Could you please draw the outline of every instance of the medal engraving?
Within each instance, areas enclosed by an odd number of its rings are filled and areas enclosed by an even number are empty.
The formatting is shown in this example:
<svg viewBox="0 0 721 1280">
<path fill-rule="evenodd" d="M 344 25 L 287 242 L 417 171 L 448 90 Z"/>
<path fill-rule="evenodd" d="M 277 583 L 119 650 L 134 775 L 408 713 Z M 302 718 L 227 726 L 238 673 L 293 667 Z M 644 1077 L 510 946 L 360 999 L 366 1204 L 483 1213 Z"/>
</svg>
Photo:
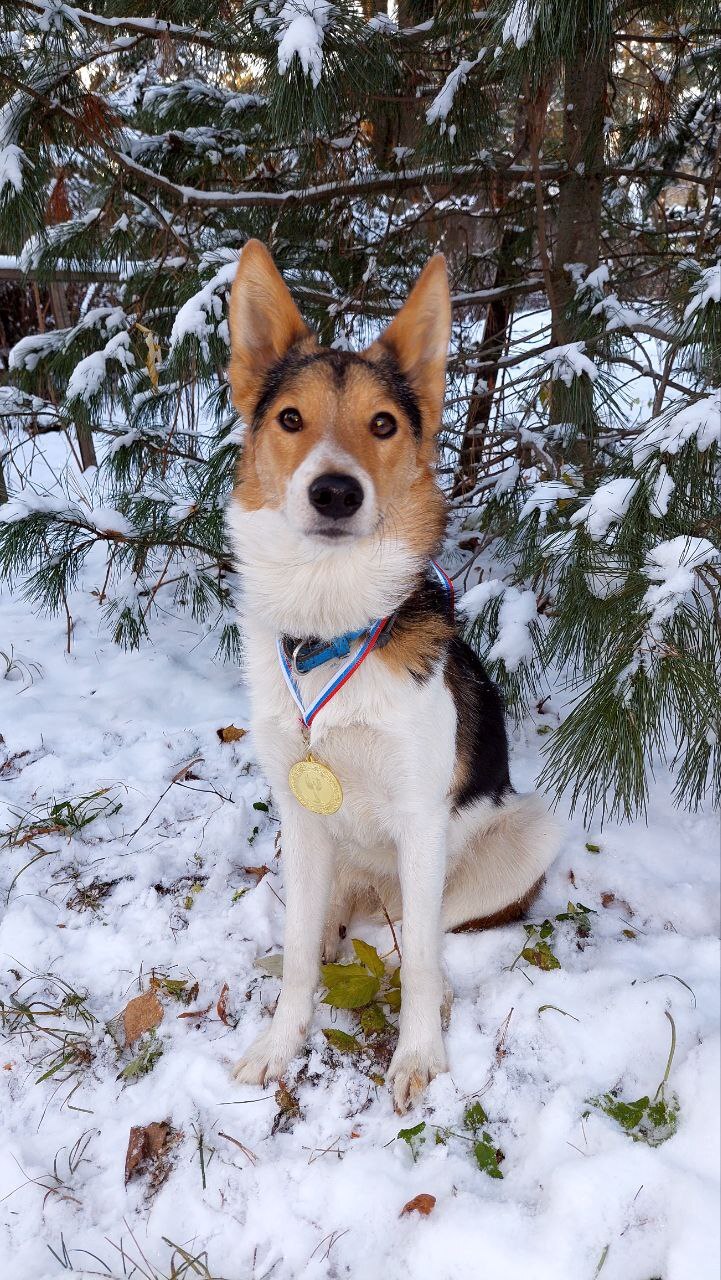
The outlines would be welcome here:
<svg viewBox="0 0 721 1280">
<path fill-rule="evenodd" d="M 333 772 L 325 765 L 310 757 L 293 765 L 289 773 L 289 784 L 294 795 L 301 805 L 312 812 L 328 816 L 336 813 L 342 804 L 343 794 L 340 782 Z"/>
</svg>

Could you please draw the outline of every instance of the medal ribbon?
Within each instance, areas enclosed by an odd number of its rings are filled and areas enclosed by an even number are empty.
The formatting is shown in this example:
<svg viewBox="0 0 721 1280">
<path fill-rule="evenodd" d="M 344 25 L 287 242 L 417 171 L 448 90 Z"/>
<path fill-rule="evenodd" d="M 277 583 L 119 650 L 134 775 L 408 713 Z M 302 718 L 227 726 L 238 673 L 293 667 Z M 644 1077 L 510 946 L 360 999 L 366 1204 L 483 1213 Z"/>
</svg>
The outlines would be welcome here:
<svg viewBox="0 0 721 1280">
<path fill-rule="evenodd" d="M 317 713 L 327 704 L 350 678 L 374 648 L 386 621 L 384 617 L 374 622 L 369 630 L 365 640 L 357 650 L 331 680 L 327 682 L 312 704 L 306 708 L 294 677 L 280 637 L 276 641 L 277 650 L 282 672 L 291 693 L 298 707 L 303 723 L 309 729 Z"/>
<path fill-rule="evenodd" d="M 454 613 L 455 591 L 452 581 L 442 568 L 436 561 L 431 559 L 430 563 L 447 597 L 451 618 Z"/>
<path fill-rule="evenodd" d="M 324 686 L 313 703 L 306 707 L 295 679 L 281 637 L 277 637 L 276 646 L 281 669 L 289 690 L 299 710 L 303 724 L 309 728 L 318 713 L 327 705 L 354 673 L 373 650 L 388 619 L 381 618 L 372 623 L 362 644 L 343 666 Z M 451 615 L 454 607 L 454 586 L 444 571 L 433 559 L 430 562 L 441 585 L 447 596 Z"/>
</svg>

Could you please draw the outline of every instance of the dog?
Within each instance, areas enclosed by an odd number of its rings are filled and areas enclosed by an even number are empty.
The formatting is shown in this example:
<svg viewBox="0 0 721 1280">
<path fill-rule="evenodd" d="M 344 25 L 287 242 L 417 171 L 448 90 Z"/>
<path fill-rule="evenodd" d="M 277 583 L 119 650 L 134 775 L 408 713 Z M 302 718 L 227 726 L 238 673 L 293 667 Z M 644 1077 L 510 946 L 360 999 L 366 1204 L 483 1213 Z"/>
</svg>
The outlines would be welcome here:
<svg viewBox="0 0 721 1280">
<path fill-rule="evenodd" d="M 520 917 L 536 895 L 559 844 L 556 825 L 535 795 L 517 795 L 511 786 L 502 699 L 474 652 L 455 632 L 450 583 L 434 563 L 444 532 L 447 507 L 433 468 L 442 413 L 451 310 L 445 259 L 433 256 L 389 327 L 362 353 L 323 348 L 309 330 L 264 245 L 251 239 L 241 252 L 228 306 L 231 347 L 229 378 L 233 401 L 246 426 L 227 524 L 241 580 L 240 610 L 254 745 L 281 814 L 286 909 L 283 986 L 271 1023 L 236 1066 L 236 1080 L 257 1085 L 281 1076 L 303 1045 L 311 1021 L 321 955 L 333 960 L 354 913 L 380 907 L 390 920 L 402 919 L 402 997 L 398 1043 L 387 1074 L 396 1110 L 405 1111 L 446 1064 L 441 1014 L 444 992 L 441 952 L 443 932 L 499 923 Z"/>
</svg>

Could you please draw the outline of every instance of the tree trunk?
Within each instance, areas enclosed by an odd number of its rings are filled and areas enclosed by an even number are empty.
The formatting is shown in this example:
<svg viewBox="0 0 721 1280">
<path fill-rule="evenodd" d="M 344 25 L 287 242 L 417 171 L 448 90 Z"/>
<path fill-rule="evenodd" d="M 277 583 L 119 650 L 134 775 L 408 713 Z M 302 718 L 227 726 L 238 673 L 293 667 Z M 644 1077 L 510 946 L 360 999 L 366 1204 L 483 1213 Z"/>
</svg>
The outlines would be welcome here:
<svg viewBox="0 0 721 1280">
<path fill-rule="evenodd" d="M 610 38 L 599 44 L 589 25 L 580 37 L 574 56 L 568 59 L 565 66 L 563 136 L 563 154 L 569 172 L 560 185 L 555 252 L 549 280 L 552 315 L 552 339 L 558 346 L 572 341 L 574 325 L 572 310 L 576 286 L 566 267 L 572 263 L 581 263 L 591 272 L 599 263 L 604 171 L 604 121 L 607 114 L 607 92 L 610 64 Z M 592 469 L 589 437 L 593 434 L 595 419 L 592 383 L 583 376 L 568 387 L 559 379 L 552 381 L 549 414 L 549 424 L 573 423 L 573 432 L 563 455 L 582 470 L 585 479 L 590 482 Z"/>
<path fill-rule="evenodd" d="M 580 261 L 591 271 L 598 267 L 601 224 L 601 204 L 604 170 L 604 122 L 607 111 L 607 91 L 610 49 L 609 44 L 593 56 L 588 55 L 586 42 L 581 39 L 576 55 L 565 64 L 563 154 L 569 173 L 561 183 L 558 205 L 555 254 L 551 275 L 556 311 L 554 340 L 559 343 L 569 342 L 568 309 L 574 297 L 575 286 L 564 266 Z"/>
<path fill-rule="evenodd" d="M 499 371 L 499 361 L 504 349 L 513 308 L 513 294 L 492 301 L 487 306 L 483 335 L 479 350 L 479 363 L 475 374 L 451 497 L 455 498 L 467 493 L 474 488 L 486 438 Z M 519 237 L 518 231 L 505 229 L 502 234 L 494 282 L 494 288 L 510 283 L 518 273 L 514 263 Z"/>
<path fill-rule="evenodd" d="M 476 483 L 500 370 L 499 365 L 508 337 L 513 314 L 514 300 L 513 293 L 504 298 L 494 300 L 488 305 L 479 353 L 480 359 L 475 375 L 452 490 L 452 498 L 471 492 Z M 502 178 L 497 199 L 507 223 L 501 235 L 493 287 L 509 285 L 519 278 L 518 260 L 523 258 L 522 242 L 525 236 L 523 213 L 516 200 L 507 202 Z M 534 136 L 542 135 L 551 83 L 544 81 L 532 94 L 528 86 L 517 110 L 514 127 L 513 152 L 518 161 L 527 156 Z"/>
</svg>

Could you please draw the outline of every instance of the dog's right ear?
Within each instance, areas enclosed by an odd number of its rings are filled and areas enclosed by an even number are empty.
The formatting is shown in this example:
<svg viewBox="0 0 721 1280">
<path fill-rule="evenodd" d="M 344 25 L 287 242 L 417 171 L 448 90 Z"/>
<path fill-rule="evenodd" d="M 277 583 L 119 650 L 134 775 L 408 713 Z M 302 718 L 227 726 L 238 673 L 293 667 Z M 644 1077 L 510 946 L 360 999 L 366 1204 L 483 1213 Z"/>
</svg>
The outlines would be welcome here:
<svg viewBox="0 0 721 1280">
<path fill-rule="evenodd" d="M 229 374 L 233 403 L 248 423 L 252 419 L 268 370 L 283 357 L 294 343 L 311 336 L 269 252 L 260 241 L 251 238 L 241 252 L 230 298 L 229 317 L 231 348 Z"/>
</svg>

